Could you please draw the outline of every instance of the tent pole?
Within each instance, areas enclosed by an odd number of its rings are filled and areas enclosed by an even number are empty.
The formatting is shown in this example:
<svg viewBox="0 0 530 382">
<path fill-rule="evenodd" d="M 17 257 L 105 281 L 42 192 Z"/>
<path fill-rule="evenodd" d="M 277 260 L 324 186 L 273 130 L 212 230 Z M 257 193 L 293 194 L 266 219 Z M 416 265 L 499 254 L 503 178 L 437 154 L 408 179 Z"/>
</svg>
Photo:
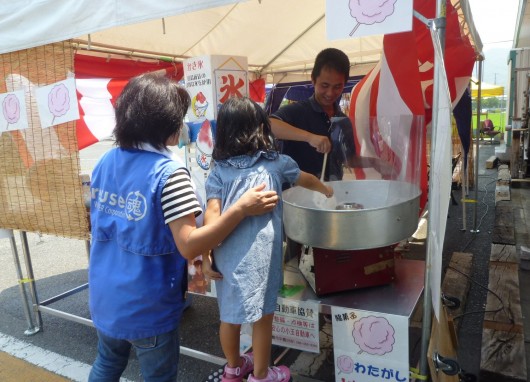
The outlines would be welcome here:
<svg viewBox="0 0 530 382">
<path fill-rule="evenodd" d="M 467 172 L 468 172 L 467 168 L 468 166 L 467 159 L 463 156 L 461 159 L 462 167 L 461 165 L 462 173 L 462 186 L 461 190 L 462 197 L 461 201 L 462 205 L 462 220 L 463 224 L 462 231 L 466 231 L 467 227 L 466 221 L 467 197 L 466 198 L 467 192 L 467 188 L 468 176 Z"/>
<path fill-rule="evenodd" d="M 473 226 L 472 233 L 478 233 L 477 224 L 478 195 L 478 168 L 480 131 L 481 107 L 481 85 L 482 79 L 483 59 L 480 55 L 478 63 L 478 77 L 477 100 L 477 120 L 475 132 L 475 160 L 474 165 L 475 169 L 474 184 L 474 193 Z"/>
</svg>

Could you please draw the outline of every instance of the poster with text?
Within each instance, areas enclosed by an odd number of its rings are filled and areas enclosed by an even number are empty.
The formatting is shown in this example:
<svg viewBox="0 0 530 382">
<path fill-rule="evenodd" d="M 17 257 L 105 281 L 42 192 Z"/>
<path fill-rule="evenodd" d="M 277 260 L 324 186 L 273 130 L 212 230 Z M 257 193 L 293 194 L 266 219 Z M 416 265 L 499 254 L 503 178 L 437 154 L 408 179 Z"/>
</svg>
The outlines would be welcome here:
<svg viewBox="0 0 530 382">
<path fill-rule="evenodd" d="M 28 123 L 25 99 L 25 94 L 24 89 L 12 92 L 0 94 L 0 104 L 2 107 L 2 113 L 0 113 L 0 134 L 4 131 L 11 131 L 24 129 L 28 128 Z"/>
<path fill-rule="evenodd" d="M 332 40 L 361 37 L 361 36 L 380 35 L 403 32 L 412 30 L 413 14 L 413 0 L 326 0 L 326 28 L 327 38 Z"/>
<path fill-rule="evenodd" d="M 188 260 L 188 292 L 196 294 L 200 294 L 212 297 L 216 297 L 215 282 L 205 277 L 205 275 L 202 271 L 202 255 L 201 255 L 192 260 Z"/>
<path fill-rule="evenodd" d="M 75 83 L 75 78 L 71 78 L 49 85 L 40 87 L 35 90 L 40 119 L 42 128 L 50 127 L 56 125 L 79 119 L 79 111 Z"/>
<path fill-rule="evenodd" d="M 338 307 L 332 307 L 333 344 L 334 348 L 335 376 L 335 382 L 368 382 L 385 381 L 402 382 L 409 381 L 409 350 L 408 317 L 359 310 L 355 310 Z"/>
<path fill-rule="evenodd" d="M 320 353 L 319 334 L 319 307 L 317 302 L 292 300 L 279 297 L 277 301 L 277 307 L 274 314 L 273 325 L 273 344 L 284 347 L 302 350 L 316 353 Z"/>
<path fill-rule="evenodd" d="M 215 107 L 215 101 L 213 100 L 212 66 L 211 56 L 202 56 L 184 60 L 184 75 L 185 85 L 191 97 L 191 103 L 189 111 L 187 115 L 188 121 L 192 122 L 195 121 L 212 120 L 216 118 Z"/>
</svg>

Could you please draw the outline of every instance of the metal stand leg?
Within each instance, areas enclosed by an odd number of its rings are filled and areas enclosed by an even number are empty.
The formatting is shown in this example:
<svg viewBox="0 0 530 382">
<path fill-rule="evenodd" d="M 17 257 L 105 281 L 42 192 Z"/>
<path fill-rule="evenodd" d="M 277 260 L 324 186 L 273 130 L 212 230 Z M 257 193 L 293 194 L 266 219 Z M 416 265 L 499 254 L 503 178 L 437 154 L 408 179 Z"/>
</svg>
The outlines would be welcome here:
<svg viewBox="0 0 530 382">
<path fill-rule="evenodd" d="M 38 308 L 39 303 L 36 289 L 33 271 L 29 248 L 27 238 L 27 234 L 25 231 L 21 231 L 20 233 L 25 264 L 26 268 L 26 271 L 28 278 L 23 282 L 29 285 L 30 292 L 33 304 L 33 309 L 37 323 L 38 330 L 42 329 L 42 319 L 41 314 Z"/>
<path fill-rule="evenodd" d="M 29 302 L 25 287 L 25 283 L 27 283 L 29 279 L 24 279 L 22 274 L 20 262 L 15 237 L 11 235 L 10 239 L 13 257 L 17 274 L 18 281 L 20 293 L 22 298 L 23 306 L 24 311 L 28 326 L 28 329 L 23 333 L 28 336 L 33 335 L 40 331 L 40 327 L 35 325 L 32 316 Z"/>
<path fill-rule="evenodd" d="M 91 244 L 90 240 L 86 240 L 85 243 L 85 247 L 88 261 L 89 259 L 90 261 L 90 250 Z"/>
</svg>

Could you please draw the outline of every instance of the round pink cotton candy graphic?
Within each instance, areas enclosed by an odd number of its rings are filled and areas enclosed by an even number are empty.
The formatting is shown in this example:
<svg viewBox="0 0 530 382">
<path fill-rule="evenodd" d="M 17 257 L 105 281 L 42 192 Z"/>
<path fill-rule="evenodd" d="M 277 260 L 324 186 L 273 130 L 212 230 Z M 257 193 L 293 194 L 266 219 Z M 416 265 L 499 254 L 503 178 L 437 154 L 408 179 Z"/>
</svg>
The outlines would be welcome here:
<svg viewBox="0 0 530 382">
<path fill-rule="evenodd" d="M 66 86 L 61 83 L 53 87 L 48 96 L 48 104 L 50 112 L 55 116 L 53 117 L 59 117 L 67 113 L 70 108 L 70 99 L 68 90 Z"/>
<path fill-rule="evenodd" d="M 349 3 L 350 13 L 359 23 L 371 25 L 377 22 L 381 22 L 394 12 L 394 5 L 397 0 L 350 0 Z"/>
<path fill-rule="evenodd" d="M 337 358 L 336 362 L 337 366 L 341 372 L 348 374 L 352 373 L 353 371 L 354 364 L 353 360 L 350 356 L 344 355 L 342 355 Z"/>
<path fill-rule="evenodd" d="M 394 329 L 387 320 L 383 317 L 367 316 L 355 322 L 352 334 L 355 342 L 361 349 L 361 350 L 374 355 L 382 355 L 392 351 L 395 342 L 394 333 L 395 333 Z"/>
<path fill-rule="evenodd" d="M 5 98 L 2 105 L 3 109 L 3 114 L 8 123 L 13 124 L 19 121 L 20 115 L 20 103 L 18 98 L 13 94 L 8 94 Z"/>
</svg>

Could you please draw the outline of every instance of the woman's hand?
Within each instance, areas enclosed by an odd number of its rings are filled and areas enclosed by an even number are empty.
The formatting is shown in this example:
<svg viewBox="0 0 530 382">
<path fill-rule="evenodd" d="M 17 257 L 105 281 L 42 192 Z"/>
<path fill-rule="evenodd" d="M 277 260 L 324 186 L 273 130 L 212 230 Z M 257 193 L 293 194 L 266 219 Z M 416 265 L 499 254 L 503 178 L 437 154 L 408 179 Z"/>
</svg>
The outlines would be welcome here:
<svg viewBox="0 0 530 382">
<path fill-rule="evenodd" d="M 276 206 L 279 200 L 278 194 L 274 191 L 262 191 L 265 187 L 265 183 L 252 188 L 245 192 L 242 196 L 234 205 L 241 209 L 245 216 L 249 216 L 260 215 L 272 211 Z"/>
</svg>

